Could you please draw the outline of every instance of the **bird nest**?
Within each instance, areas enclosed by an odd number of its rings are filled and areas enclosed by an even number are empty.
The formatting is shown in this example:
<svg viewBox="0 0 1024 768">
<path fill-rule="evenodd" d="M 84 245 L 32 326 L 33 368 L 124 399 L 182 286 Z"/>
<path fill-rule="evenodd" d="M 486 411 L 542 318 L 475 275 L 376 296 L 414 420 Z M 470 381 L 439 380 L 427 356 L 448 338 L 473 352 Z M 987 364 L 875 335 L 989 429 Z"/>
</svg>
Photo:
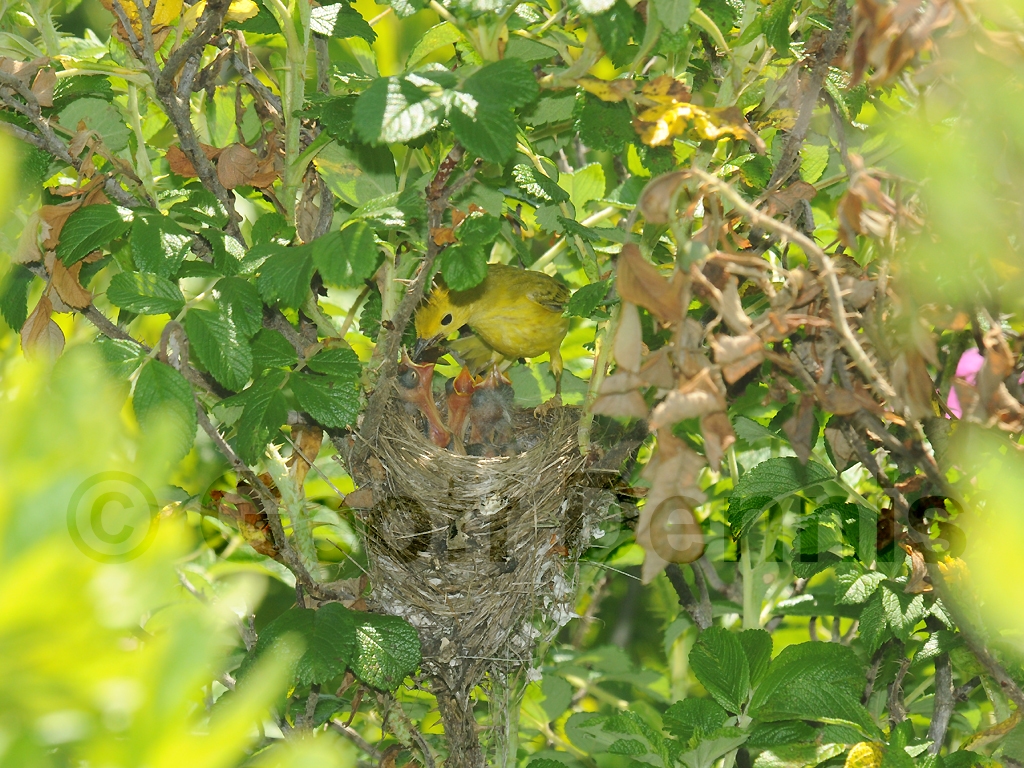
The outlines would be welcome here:
<svg viewBox="0 0 1024 768">
<path fill-rule="evenodd" d="M 589 545 L 592 530 L 608 508 L 608 493 L 586 485 L 585 463 L 577 442 L 578 409 L 556 408 L 540 420 L 528 412 L 516 413 L 517 445 L 530 446 L 515 455 L 487 458 L 459 455 L 428 442 L 415 418 L 396 399 L 372 446 L 374 459 L 370 459 L 374 505 L 365 515 L 366 541 L 375 608 L 403 617 L 421 631 L 424 671 L 464 698 L 489 672 L 503 679 L 531 665 L 536 642 L 549 638 L 573 616 L 578 558 Z"/>
</svg>

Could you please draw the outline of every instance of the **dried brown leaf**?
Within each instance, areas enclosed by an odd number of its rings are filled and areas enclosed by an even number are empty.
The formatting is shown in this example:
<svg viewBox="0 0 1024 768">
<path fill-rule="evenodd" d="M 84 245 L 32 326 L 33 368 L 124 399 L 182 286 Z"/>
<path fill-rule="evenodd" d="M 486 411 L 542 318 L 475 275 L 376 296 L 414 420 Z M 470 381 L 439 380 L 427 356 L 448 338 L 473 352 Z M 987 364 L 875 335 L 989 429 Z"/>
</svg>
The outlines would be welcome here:
<svg viewBox="0 0 1024 768">
<path fill-rule="evenodd" d="M 638 392 L 643 380 L 637 375 L 624 370 L 610 376 L 603 381 L 599 390 L 598 396 L 591 409 L 593 413 L 598 414 L 624 418 L 648 418 L 648 408 L 643 396 Z"/>
<path fill-rule="evenodd" d="M 686 171 L 677 171 L 661 175 L 653 179 L 646 184 L 638 200 L 637 206 L 648 223 L 661 225 L 668 224 L 676 194 L 686 177 Z"/>
<path fill-rule="evenodd" d="M 641 321 L 636 305 L 624 299 L 622 306 L 613 346 L 613 356 L 618 366 L 624 370 L 634 373 L 639 372 L 643 346 Z"/>
<path fill-rule="evenodd" d="M 735 333 L 741 335 L 749 332 L 753 324 L 743 309 L 738 290 L 738 279 L 734 276 L 730 276 L 722 292 L 720 312 L 729 329 Z"/>
<path fill-rule="evenodd" d="M 249 185 L 258 170 L 258 157 L 248 148 L 238 142 L 223 149 L 218 155 L 216 164 L 218 177 L 225 189 L 233 189 L 239 186 Z M 314 213 L 314 222 L 316 217 Z"/>
<path fill-rule="evenodd" d="M 748 334 L 740 336 L 727 336 L 722 333 L 713 337 L 711 343 L 716 363 L 722 367 L 722 374 L 726 381 L 731 384 L 738 380 L 751 370 L 761 364 L 764 359 L 764 351 L 762 342 L 756 334 Z"/>
<path fill-rule="evenodd" d="M 806 464 L 809 458 L 813 439 L 816 435 L 818 426 L 814 413 L 815 399 L 809 395 L 804 394 L 801 399 L 793 415 L 783 423 L 782 428 L 786 434 L 795 453 L 801 464 Z"/>
<path fill-rule="evenodd" d="M 318 456 L 323 440 L 323 429 L 318 426 L 297 425 L 291 428 L 294 451 L 289 460 L 290 469 L 296 488 L 301 489 L 311 466 Z"/>
<path fill-rule="evenodd" d="M 711 469 L 717 469 L 720 465 L 725 453 L 736 441 L 736 436 L 727 414 L 723 410 L 703 416 L 700 421 L 700 426 L 704 441 L 704 449 Z"/>
<path fill-rule="evenodd" d="M 63 349 L 65 341 L 63 333 L 59 327 L 51 318 L 53 307 L 49 298 L 45 295 L 40 298 L 36 306 L 26 320 L 21 332 L 22 348 L 27 358 L 41 358 L 53 360 L 59 356 Z"/>
<path fill-rule="evenodd" d="M 683 383 L 680 388 L 672 391 L 665 398 L 652 412 L 650 422 L 651 430 L 658 430 L 690 418 L 694 418 L 725 409 L 725 401 L 722 393 L 711 378 L 709 369 L 703 369 L 696 377 Z"/>
<path fill-rule="evenodd" d="M 56 72 L 49 67 L 39 70 L 34 79 L 30 89 L 41 107 L 53 107 L 53 102 L 54 88 L 56 84 L 57 80 Z"/>
<path fill-rule="evenodd" d="M 82 287 L 79 281 L 79 275 L 83 265 L 82 261 L 76 262 L 69 270 L 59 259 L 53 258 L 52 265 L 48 264 L 51 274 L 51 285 L 63 302 L 70 307 L 76 309 L 85 309 L 92 301 L 92 295 L 89 291 Z"/>
<path fill-rule="evenodd" d="M 936 415 L 932 403 L 934 388 L 923 357 L 917 350 L 906 350 L 899 354 L 893 363 L 891 371 L 891 381 L 897 395 L 907 409 L 912 419 L 916 420 Z"/>
<path fill-rule="evenodd" d="M 633 244 L 625 244 L 622 249 L 618 259 L 616 288 L 623 301 L 631 302 L 647 309 L 664 324 L 679 323 L 685 312 L 684 298 L 688 286 L 686 277 L 677 271 L 670 282 L 655 266 L 643 258 L 637 245 Z"/>
<path fill-rule="evenodd" d="M 825 438 L 830 446 L 833 462 L 837 471 L 842 472 L 858 461 L 856 451 L 840 428 L 828 425 L 824 431 Z"/>
</svg>

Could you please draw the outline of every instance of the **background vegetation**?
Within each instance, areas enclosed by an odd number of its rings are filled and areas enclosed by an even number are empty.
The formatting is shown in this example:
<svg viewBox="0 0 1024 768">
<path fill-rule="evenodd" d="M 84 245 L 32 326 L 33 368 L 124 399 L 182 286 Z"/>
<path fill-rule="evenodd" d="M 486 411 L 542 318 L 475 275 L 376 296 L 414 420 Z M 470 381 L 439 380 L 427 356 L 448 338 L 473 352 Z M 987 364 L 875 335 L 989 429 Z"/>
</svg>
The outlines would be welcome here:
<svg viewBox="0 0 1024 768">
<path fill-rule="evenodd" d="M 639 1 L 335 3 L 159 0 L 155 3 L 0 2 L 3 275 L 0 296 L 0 765 L 470 765 L 485 760 L 531 766 L 957 766 L 1024 762 L 1021 644 L 1021 341 L 1024 9 L 1012 2 Z M 355 488 L 371 484 L 365 458 L 351 447 L 380 424 L 409 318 L 437 270 L 453 288 L 477 285 L 491 261 L 553 273 L 573 290 L 564 401 L 583 408 L 579 441 L 595 461 L 618 455 L 610 514 L 587 552 L 557 552 L 576 585 L 576 614 L 536 656 L 510 695 L 512 738 L 494 736 L 494 687 L 479 691 L 461 715 L 479 727 L 457 743 L 440 715 L 415 630 L 373 597 Z M 553 391 L 543 359 L 511 369 L 517 402 L 532 409 Z M 74 502 L 92 487 L 127 507 L 115 520 L 79 515 Z"/>
</svg>

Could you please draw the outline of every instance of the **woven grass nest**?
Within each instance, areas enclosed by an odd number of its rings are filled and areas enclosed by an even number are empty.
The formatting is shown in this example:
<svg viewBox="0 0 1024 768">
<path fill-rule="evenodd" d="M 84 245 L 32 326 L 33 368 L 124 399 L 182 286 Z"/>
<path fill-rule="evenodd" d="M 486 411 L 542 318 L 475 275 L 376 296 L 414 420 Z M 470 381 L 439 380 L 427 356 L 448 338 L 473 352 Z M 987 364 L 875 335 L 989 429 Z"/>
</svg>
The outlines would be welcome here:
<svg viewBox="0 0 1024 768">
<path fill-rule="evenodd" d="M 608 511 L 609 494 L 588 485 L 577 437 L 579 409 L 557 407 L 541 420 L 528 410 L 513 414 L 519 454 L 489 458 L 459 455 L 428 442 L 418 418 L 395 399 L 372 445 L 373 507 L 364 514 L 373 603 L 377 609 L 401 616 L 421 631 L 424 671 L 468 706 L 470 692 L 487 677 L 504 680 L 532 664 L 536 642 L 549 638 L 573 616 L 578 559 L 588 546 L 597 522 Z"/>
</svg>

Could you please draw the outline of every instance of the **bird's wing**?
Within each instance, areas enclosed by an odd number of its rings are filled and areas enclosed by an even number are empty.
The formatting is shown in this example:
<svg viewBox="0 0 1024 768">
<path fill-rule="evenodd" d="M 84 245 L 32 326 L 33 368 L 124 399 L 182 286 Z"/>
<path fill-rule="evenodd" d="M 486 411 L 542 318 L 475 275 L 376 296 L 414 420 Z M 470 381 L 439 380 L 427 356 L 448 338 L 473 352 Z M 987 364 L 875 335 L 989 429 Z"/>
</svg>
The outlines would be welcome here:
<svg viewBox="0 0 1024 768">
<path fill-rule="evenodd" d="M 562 313 L 570 297 L 569 290 L 554 280 L 549 279 L 535 284 L 526 291 L 526 295 L 529 299 L 553 312 Z"/>
</svg>

